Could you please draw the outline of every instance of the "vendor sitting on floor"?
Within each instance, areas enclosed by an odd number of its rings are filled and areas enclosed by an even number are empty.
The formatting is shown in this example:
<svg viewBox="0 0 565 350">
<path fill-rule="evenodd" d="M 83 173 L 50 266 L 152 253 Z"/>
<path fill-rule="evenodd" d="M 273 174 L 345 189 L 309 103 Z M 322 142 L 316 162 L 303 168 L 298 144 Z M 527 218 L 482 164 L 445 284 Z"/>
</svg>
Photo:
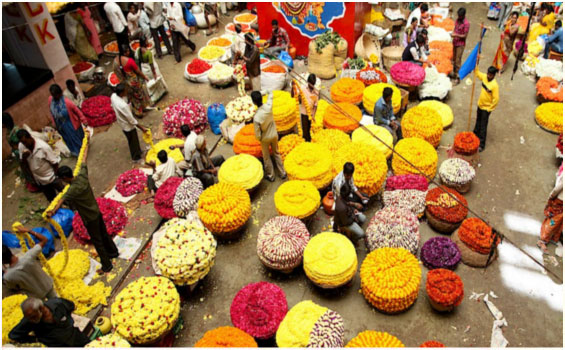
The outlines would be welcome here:
<svg viewBox="0 0 565 350">
<path fill-rule="evenodd" d="M 348 192 L 348 197 L 344 199 L 349 202 L 351 206 L 355 207 L 359 210 L 364 211 L 369 200 L 369 197 L 365 194 L 361 193 L 358 189 L 354 184 L 353 176 L 355 168 L 354 169 L 354 164 L 350 162 L 345 162 L 343 169 L 334 179 L 332 183 L 332 191 L 337 200 L 341 195 L 340 190 L 344 184 L 348 185 L 350 189 Z"/>
<path fill-rule="evenodd" d="M 175 161 L 172 157 L 168 157 L 167 153 L 164 149 L 157 153 L 157 157 L 161 163 L 159 166 L 155 166 L 156 164 L 154 160 L 148 163 L 154 170 L 154 175 L 148 176 L 147 185 L 150 191 L 155 192 L 168 178 L 176 176 L 182 177 L 183 173 L 179 168 Z"/>
<path fill-rule="evenodd" d="M 427 57 L 425 51 L 425 38 L 423 34 L 419 34 L 415 41 L 411 42 L 404 50 L 402 56 L 402 61 L 406 61 L 411 62 L 417 64 L 421 66 L 427 61 Z"/>
<path fill-rule="evenodd" d="M 279 27 L 279 22 L 275 19 L 271 20 L 272 28 L 272 36 L 265 45 L 264 50 L 265 54 L 272 56 L 277 56 L 282 51 L 287 51 L 290 42 L 288 34 L 284 28 Z"/>
<path fill-rule="evenodd" d="M 366 221 L 366 217 L 353 206 L 358 203 L 349 202 L 345 199 L 351 195 L 351 187 L 346 183 L 344 183 L 339 190 L 340 195 L 336 201 L 334 219 L 334 230 L 345 234 L 354 242 L 365 236 L 364 232 L 360 225 L 361 225 Z"/>
<path fill-rule="evenodd" d="M 392 100 L 393 91 L 391 87 L 387 87 L 383 89 L 382 97 L 375 103 L 373 117 L 373 121 L 375 125 L 381 126 L 385 128 L 390 131 L 394 136 L 395 132 L 400 139 L 401 135 L 400 123 L 397 121 L 393 111 Z"/>
<path fill-rule="evenodd" d="M 184 160 L 178 163 L 178 167 L 184 172 L 186 176 L 192 175 L 191 167 L 193 155 L 196 149 L 195 142 L 197 135 L 196 133 L 191 131 L 189 125 L 183 124 L 180 129 L 182 134 L 185 138 L 185 142 L 182 144 L 170 146 L 170 150 L 178 149 L 182 149 L 184 157 Z"/>
<path fill-rule="evenodd" d="M 195 141 L 196 149 L 195 153 L 193 154 L 192 161 L 193 173 L 196 178 L 200 179 L 205 189 L 215 184 L 219 166 L 224 162 L 224 157 L 220 155 L 212 157 L 210 157 L 206 147 L 206 140 L 202 135 L 198 135 Z"/>
</svg>

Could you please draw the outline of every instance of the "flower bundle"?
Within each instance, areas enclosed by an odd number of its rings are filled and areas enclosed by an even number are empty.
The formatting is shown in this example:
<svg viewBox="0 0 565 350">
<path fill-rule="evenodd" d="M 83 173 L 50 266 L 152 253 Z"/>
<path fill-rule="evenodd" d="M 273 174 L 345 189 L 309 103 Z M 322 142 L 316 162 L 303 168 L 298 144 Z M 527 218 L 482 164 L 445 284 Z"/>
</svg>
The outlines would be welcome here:
<svg viewBox="0 0 565 350">
<path fill-rule="evenodd" d="M 208 61 L 214 61 L 225 55 L 226 51 L 224 48 L 218 46 L 208 45 L 199 50 L 198 54 L 198 58 Z"/>
<path fill-rule="evenodd" d="M 559 133 L 563 132 L 563 103 L 553 102 L 547 102 L 538 106 L 535 111 L 535 118 L 538 124 L 542 127 L 546 129 L 554 132 Z"/>
<path fill-rule="evenodd" d="M 455 243 L 449 237 L 432 237 L 422 245 L 420 257 L 424 265 L 431 270 L 440 268 L 445 269 L 454 270 L 461 259 L 461 254 Z"/>
<path fill-rule="evenodd" d="M 420 239 L 418 218 L 409 210 L 404 208 L 388 206 L 378 211 L 372 218 L 367 227 L 365 239 L 367 247 L 370 251 L 385 247 L 396 248 L 403 248 L 415 255 L 418 249 Z"/>
<path fill-rule="evenodd" d="M 260 261 L 268 267 L 277 270 L 288 271 L 298 266 L 302 261 L 303 254 L 310 237 L 308 229 L 302 221 L 297 218 L 289 216 L 277 216 L 267 221 L 259 231 L 257 239 L 257 253 Z"/>
<path fill-rule="evenodd" d="M 192 177 L 186 177 L 180 184 L 177 188 L 173 200 L 173 209 L 176 216 L 181 217 L 186 217 L 190 211 L 193 211 L 197 209 L 197 204 L 200 196 L 204 189 L 202 183 L 198 178 Z"/>
<path fill-rule="evenodd" d="M 438 112 L 431 108 L 419 105 L 411 108 L 405 113 L 401 121 L 402 132 L 404 137 L 411 138 L 411 137 L 423 139 L 436 148 L 438 147 L 440 142 L 443 131 L 443 125 L 442 120 Z"/>
<path fill-rule="evenodd" d="M 537 95 L 541 95 L 545 100 L 553 102 L 563 102 L 563 86 L 556 80 L 550 77 L 541 77 L 536 84 Z"/>
<path fill-rule="evenodd" d="M 467 184 L 472 181 L 475 176 L 475 169 L 466 161 L 462 159 L 458 158 L 451 158 L 442 162 L 439 169 L 439 175 L 441 179 L 445 184 L 450 185 L 463 185 Z"/>
<path fill-rule="evenodd" d="M 299 219 L 304 219 L 314 214 L 320 206 L 321 197 L 319 191 L 311 181 L 291 180 L 281 184 L 275 193 L 274 199 L 276 208 L 279 214 L 289 216 L 295 217 Z"/>
<path fill-rule="evenodd" d="M 448 33 L 448 31 L 443 28 L 435 26 L 430 26 L 427 28 L 428 32 L 428 38 L 429 42 L 437 41 L 441 41 L 452 42 L 452 38 L 450 33 Z"/>
<path fill-rule="evenodd" d="M 387 78 L 385 74 L 379 70 L 369 66 L 359 71 L 356 75 L 356 79 L 362 82 L 366 87 L 378 83 L 387 83 Z"/>
<path fill-rule="evenodd" d="M 455 21 L 452 19 L 448 17 L 444 19 L 443 20 L 438 17 L 433 17 L 432 20 L 432 25 L 436 27 L 441 28 L 447 31 L 447 32 L 451 32 L 454 30 L 455 26 Z"/>
<path fill-rule="evenodd" d="M 278 64 L 271 64 L 262 69 L 263 72 L 276 73 L 286 73 L 286 69 L 280 65 Z"/>
<path fill-rule="evenodd" d="M 165 133 L 169 136 L 173 136 L 179 138 L 184 138 L 179 128 L 183 125 L 188 125 L 192 131 L 198 134 L 204 131 L 208 123 L 205 109 L 201 102 L 196 100 L 187 98 L 179 101 L 169 106 L 165 111 L 162 118 Z"/>
<path fill-rule="evenodd" d="M 429 298 L 434 302 L 444 307 L 448 307 L 448 308 L 460 305 L 463 299 L 464 293 L 464 289 L 462 280 L 455 272 L 441 268 L 430 270 L 427 275 L 426 290 Z"/>
<path fill-rule="evenodd" d="M 491 247 L 496 236 L 493 232 L 491 227 L 479 218 L 466 218 L 462 223 L 458 231 L 458 237 L 467 247 L 476 252 L 484 255 L 489 254 Z M 500 243 L 500 239 L 496 238 L 495 246 Z"/>
<path fill-rule="evenodd" d="M 437 153 L 433 146 L 423 139 L 411 137 L 400 140 L 395 146 L 395 151 L 402 156 L 419 169 L 429 178 L 434 178 L 436 171 L 438 158 Z M 414 167 L 395 154 L 392 160 L 392 168 L 395 175 L 412 174 L 420 174 Z"/>
<path fill-rule="evenodd" d="M 93 67 L 94 65 L 93 63 L 82 61 L 80 61 L 72 66 L 72 69 L 75 74 L 78 74 L 87 70 Z"/>
<path fill-rule="evenodd" d="M 258 347 L 258 345 L 253 337 L 242 330 L 229 326 L 224 326 L 206 332 L 202 338 L 193 347 L 200 348 L 253 348 Z"/>
<path fill-rule="evenodd" d="M 463 221 L 468 214 L 467 203 L 465 198 L 455 190 L 448 188 L 446 190 L 466 206 L 462 205 L 451 197 L 440 188 L 436 187 L 428 191 L 426 198 L 426 210 L 434 217 L 442 221 L 450 223 L 457 223 Z"/>
<path fill-rule="evenodd" d="M 430 42 L 429 43 L 429 47 L 431 52 L 441 52 L 441 55 L 450 60 L 453 58 L 453 45 L 451 42 L 445 41 L 432 41 Z"/>
<path fill-rule="evenodd" d="M 389 87 L 393 89 L 392 102 L 393 110 L 395 114 L 399 112 L 401 106 L 402 98 L 400 90 L 395 86 L 391 84 L 385 83 L 377 83 L 366 87 L 363 93 L 363 104 L 364 108 L 368 113 L 372 115 L 374 111 L 374 107 L 376 102 L 381 98 L 384 88 Z"/>
<path fill-rule="evenodd" d="M 154 207 L 157 212 L 162 218 L 169 219 L 176 217 L 176 214 L 173 207 L 173 202 L 178 188 L 183 181 L 183 178 L 179 177 L 169 177 L 157 190 L 155 196 L 154 203 Z"/>
<path fill-rule="evenodd" d="M 363 192 L 371 196 L 377 194 L 382 188 L 387 175 L 388 167 L 386 158 L 375 146 L 363 143 L 352 142 L 344 146 L 337 151 L 333 158 L 333 175 L 335 176 L 341 171 L 346 162 L 352 162 L 355 167 L 355 172 L 354 181 L 356 186 Z"/>
<path fill-rule="evenodd" d="M 180 297 L 173 283 L 165 277 L 151 276 L 153 277 L 142 277 L 130 283 L 116 295 L 115 300 L 111 307 L 111 319 L 115 332 L 133 344 L 145 344 L 153 342 L 172 329 L 178 319 L 180 308 Z"/>
<path fill-rule="evenodd" d="M 340 102 L 335 105 L 330 105 L 326 110 L 323 121 L 324 127 L 332 129 L 337 129 L 349 134 L 357 128 L 362 118 L 362 113 L 360 109 L 353 104 L 346 102 Z"/>
<path fill-rule="evenodd" d="M 362 102 L 363 96 L 363 92 L 365 88 L 364 83 L 358 80 L 346 77 L 340 79 L 332 85 L 330 91 L 332 100 L 337 103 L 342 102 L 346 102 L 352 104 L 358 104 Z"/>
<path fill-rule="evenodd" d="M 430 66 L 425 69 L 426 76 L 423 83 L 418 87 L 418 93 L 421 99 L 431 97 L 440 99 L 444 99 L 452 88 L 453 86 L 451 81 L 449 77 L 445 74 L 438 72 L 438 69 L 434 66 Z"/>
<path fill-rule="evenodd" d="M 539 63 L 535 67 L 536 76 L 540 78 L 545 77 L 550 77 L 555 80 L 560 82 L 563 81 L 563 63 L 564 62 L 550 59 L 539 58 Z"/>
<path fill-rule="evenodd" d="M 284 167 L 288 174 L 290 180 L 301 180 L 310 181 L 317 189 L 321 189 L 329 185 L 332 180 L 332 153 L 325 147 L 316 143 L 304 142 L 293 149 L 287 156 L 284 162 Z"/>
<path fill-rule="evenodd" d="M 244 287 L 235 295 L 230 308 L 230 312 L 231 320 L 235 327 L 243 330 L 255 338 L 262 339 L 268 339 L 274 336 L 280 324 L 284 318 L 288 310 L 286 296 L 283 290 L 275 284 L 267 282 L 250 283 Z"/>
<path fill-rule="evenodd" d="M 444 129 L 449 127 L 453 123 L 454 117 L 453 112 L 450 106 L 445 103 L 439 101 L 433 100 L 427 100 L 422 102 L 417 106 L 425 107 L 433 110 L 441 116 L 442 124 Z"/>
<path fill-rule="evenodd" d="M 208 74 L 208 77 L 211 83 L 223 84 L 227 82 L 230 82 L 233 77 L 234 72 L 234 68 L 223 63 L 218 62 L 213 65 Z"/>
<path fill-rule="evenodd" d="M 254 128 L 254 124 L 248 124 L 238 131 L 234 138 L 233 145 L 233 150 L 235 154 L 248 154 L 258 158 L 262 157 L 262 149 L 260 141 L 258 141 L 255 135 Z"/>
<path fill-rule="evenodd" d="M 325 147 L 330 151 L 332 155 L 336 153 L 340 148 L 347 144 L 351 143 L 350 137 L 344 132 L 340 130 L 336 129 L 322 129 L 312 134 L 312 141 L 313 143 L 321 145 Z"/>
<path fill-rule="evenodd" d="M 197 75 L 204 73 L 208 71 L 212 68 L 212 65 L 211 65 L 207 62 L 198 58 L 194 58 L 187 66 L 187 72 L 188 74 Z"/>
<path fill-rule="evenodd" d="M 198 215 L 207 229 L 218 235 L 227 234 L 237 230 L 245 224 L 251 215 L 251 204 L 248 192 L 240 186 L 221 182 L 206 189 L 201 195 L 198 204 Z"/>
<path fill-rule="evenodd" d="M 77 278 L 81 279 L 88 273 L 90 266 L 90 261 L 88 252 L 80 249 L 71 249 L 69 252 L 69 262 L 61 274 L 56 278 L 60 281 L 66 283 Z M 65 257 L 63 253 L 57 253 L 55 256 L 48 260 L 48 264 L 51 269 L 57 271 L 64 262 Z"/>
<path fill-rule="evenodd" d="M 240 186 L 247 190 L 253 189 L 260 183 L 263 178 L 263 167 L 260 161 L 256 157 L 246 154 L 240 154 L 228 158 L 221 166 L 218 172 L 218 178 L 219 182 L 228 183 Z"/>
<path fill-rule="evenodd" d="M 222 37 L 217 37 L 219 38 L 214 38 L 210 40 L 207 44 L 207 45 L 214 46 L 223 47 L 221 48 L 229 47 L 233 44 L 232 41 L 226 38 Z"/>
<path fill-rule="evenodd" d="M 176 146 L 174 145 L 184 144 L 184 140 L 176 138 L 171 138 L 160 141 L 153 145 L 146 155 L 146 163 L 155 162 L 156 166 L 161 164 L 160 160 L 157 158 L 157 154 L 162 150 L 166 150 L 168 157 L 172 157 L 177 164 L 184 159 L 184 154 L 177 148 L 171 151 L 170 146 Z"/>
<path fill-rule="evenodd" d="M 345 347 L 350 348 L 387 348 L 404 347 L 404 345 L 399 339 L 392 335 L 386 332 L 380 332 L 369 330 L 360 332 L 360 333 L 349 341 Z"/>
<path fill-rule="evenodd" d="M 446 346 L 442 343 L 437 341 L 433 341 L 433 340 L 431 341 L 427 341 L 423 343 L 418 347 L 420 347 L 427 348 L 425 347 L 436 348 L 444 347 Z"/>
<path fill-rule="evenodd" d="M 401 189 L 397 190 L 391 190 L 393 191 L 385 190 L 383 193 L 383 203 L 385 207 L 394 207 L 405 208 L 411 211 L 415 216 L 421 217 L 425 210 L 426 204 L 425 200 L 427 191 L 423 191 L 415 189 Z"/>
<path fill-rule="evenodd" d="M 421 175 L 411 174 L 407 174 L 403 175 L 396 175 L 388 177 L 386 181 L 385 191 L 404 190 L 411 190 L 428 191 L 428 183 L 425 177 Z"/>
<path fill-rule="evenodd" d="M 97 203 L 103 218 L 107 231 L 110 236 L 115 236 L 124 229 L 128 221 L 127 213 L 124 207 L 120 202 L 107 198 L 99 197 L 101 198 L 96 198 Z M 87 244 L 90 240 L 90 236 L 84 225 L 83 221 L 78 211 L 73 218 L 72 225 L 75 239 L 82 244 Z"/>
<path fill-rule="evenodd" d="M 362 264 L 360 271 L 362 293 L 369 302 L 379 310 L 388 313 L 395 313 L 404 311 L 414 303 L 418 295 L 421 276 L 421 270 L 418 261 L 415 256 L 405 249 L 401 248 L 380 248 L 368 254 Z"/>
<path fill-rule="evenodd" d="M 147 176 L 144 172 L 139 169 L 131 169 L 121 174 L 118 178 L 116 184 L 116 189 L 122 196 L 127 197 L 143 192 L 146 186 L 147 182 Z"/>
<path fill-rule="evenodd" d="M 279 150 L 279 152 L 283 161 L 284 161 L 287 155 L 297 146 L 306 141 L 300 135 L 294 134 L 290 134 L 281 138 L 278 144 Z"/>
<path fill-rule="evenodd" d="M 358 263 L 355 248 L 349 239 L 344 235 L 332 232 L 323 232 L 313 237 L 308 243 L 304 251 L 304 258 L 303 262 L 304 270 L 308 278 L 317 285 L 329 288 L 335 288 L 343 285 L 350 281 L 355 275 Z"/>
<path fill-rule="evenodd" d="M 257 110 L 257 106 L 252 102 L 251 97 L 246 95 L 246 96 L 239 97 L 229 102 L 226 107 L 226 115 L 233 123 L 238 124 L 252 120 L 254 115 Z"/>
<path fill-rule="evenodd" d="M 377 148 L 377 150 L 387 158 L 388 158 L 392 155 L 393 141 L 393 137 L 391 133 L 384 127 L 371 124 L 372 125 L 367 125 L 363 128 L 357 128 L 352 134 L 351 140 L 355 143 L 361 143 L 373 146 Z M 374 138 L 365 128 L 367 129 L 379 139 Z"/>
<path fill-rule="evenodd" d="M 310 348 L 339 348 L 344 346 L 344 334 L 345 332 L 343 318 L 336 312 L 332 310 L 327 310 L 316 322 L 310 334 L 309 341 L 307 347 Z"/>
<path fill-rule="evenodd" d="M 2 299 L 2 344 L 6 344 L 11 341 L 8 335 L 11 331 L 23 318 L 23 313 L 21 307 L 21 303 L 28 297 L 23 294 L 15 294 Z"/>
<path fill-rule="evenodd" d="M 480 141 L 478 137 L 472 132 L 461 132 L 456 134 L 454 141 L 453 148 L 455 152 L 461 155 L 472 155 L 477 152 L 480 145 Z"/>
<path fill-rule="evenodd" d="M 95 96 L 87 99 L 82 103 L 81 109 L 87 121 L 88 125 L 93 127 L 107 125 L 112 123 L 116 120 L 116 116 L 114 110 L 111 105 L 111 101 L 109 97 L 105 96 Z"/>
<path fill-rule="evenodd" d="M 118 335 L 114 333 L 109 333 L 109 334 L 99 337 L 87 344 L 84 348 L 129 348 L 132 346 L 125 339 Z"/>
<path fill-rule="evenodd" d="M 273 105 L 272 110 L 273 116 L 276 126 L 278 132 L 284 132 L 289 130 L 295 127 L 297 123 L 298 105 L 295 99 L 291 97 L 289 92 L 277 90 L 273 92 Z"/>
<path fill-rule="evenodd" d="M 390 71 L 391 76 L 393 80 L 401 84 L 411 86 L 418 86 L 424 81 L 425 77 L 425 70 L 420 66 L 414 63 L 406 61 L 401 61 L 391 66 Z"/>
<path fill-rule="evenodd" d="M 430 55 L 428 56 L 427 61 L 424 67 L 432 66 L 436 67 L 438 72 L 447 75 L 451 73 L 453 69 L 453 65 L 450 58 L 446 57 L 444 53 L 440 51 L 432 51 Z"/>
</svg>

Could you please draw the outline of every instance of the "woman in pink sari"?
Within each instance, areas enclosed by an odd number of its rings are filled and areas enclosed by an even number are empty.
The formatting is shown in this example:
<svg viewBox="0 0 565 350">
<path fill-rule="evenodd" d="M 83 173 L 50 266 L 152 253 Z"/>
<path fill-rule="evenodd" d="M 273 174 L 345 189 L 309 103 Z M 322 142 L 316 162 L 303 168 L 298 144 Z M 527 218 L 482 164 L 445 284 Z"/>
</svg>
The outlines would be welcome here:
<svg viewBox="0 0 565 350">
<path fill-rule="evenodd" d="M 81 3 L 76 12 L 82 17 L 84 25 L 88 29 L 87 36 L 88 40 L 95 50 L 97 55 L 99 56 L 103 54 L 103 50 L 98 34 L 96 26 L 92 18 L 91 13 L 88 7 L 88 3 Z"/>
</svg>

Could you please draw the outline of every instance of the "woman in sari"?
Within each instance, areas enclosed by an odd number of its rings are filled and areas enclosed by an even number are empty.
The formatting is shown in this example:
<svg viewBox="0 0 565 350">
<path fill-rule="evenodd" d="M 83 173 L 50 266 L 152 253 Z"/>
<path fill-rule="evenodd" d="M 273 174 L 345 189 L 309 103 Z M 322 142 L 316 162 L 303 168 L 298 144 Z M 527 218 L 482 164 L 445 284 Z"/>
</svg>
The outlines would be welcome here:
<svg viewBox="0 0 565 350">
<path fill-rule="evenodd" d="M 159 99 L 162 96 L 166 93 L 168 88 L 160 71 L 156 61 L 154 61 L 153 54 L 151 50 L 147 48 L 147 38 L 142 34 L 139 39 L 139 46 L 134 55 L 135 63 L 141 68 L 141 72 L 149 79 L 149 83 L 146 86 L 152 104 L 155 104 Z"/>
<path fill-rule="evenodd" d="M 549 196 L 548 201 L 544 210 L 545 219 L 542 224 L 540 235 L 540 239 L 537 244 L 544 254 L 548 253 L 547 248 L 547 244 L 551 242 L 556 243 L 560 240 L 563 232 L 563 165 L 561 165 L 557 173 L 556 184 Z"/>
<path fill-rule="evenodd" d="M 81 17 L 86 30 L 87 30 L 86 34 L 89 41 L 96 53 L 100 57 L 103 53 L 103 49 L 99 39 L 98 32 L 87 3 L 83 3 L 78 7 L 77 12 Z"/>
<path fill-rule="evenodd" d="M 494 59 L 493 66 L 499 70 L 502 75 L 506 63 L 513 49 L 514 42 L 520 27 L 517 21 L 519 16 L 518 12 L 513 12 L 510 17 L 506 24 L 504 32 L 501 36 L 501 40 L 496 54 Z"/>
<path fill-rule="evenodd" d="M 61 135 L 68 148 L 73 156 L 78 156 L 84 136 L 84 132 L 81 123 L 85 124 L 85 117 L 77 106 L 67 98 L 63 96 L 63 92 L 59 85 L 55 84 L 50 86 L 51 96 L 48 101 L 50 110 L 53 120 L 53 125 Z"/>
<path fill-rule="evenodd" d="M 98 62 L 98 55 L 88 40 L 84 24 L 80 15 L 75 12 L 67 12 L 64 17 L 65 29 L 66 34 L 70 47 L 76 51 L 83 59 Z"/>
<path fill-rule="evenodd" d="M 139 68 L 131 56 L 131 49 L 126 45 L 122 45 L 122 51 L 124 55 L 119 54 L 115 59 L 113 68 L 120 81 L 125 83 L 128 87 L 128 99 L 131 104 L 133 114 L 138 118 L 143 118 L 143 110 L 149 106 L 149 98 L 145 84 L 149 80 L 143 72 Z"/>
</svg>

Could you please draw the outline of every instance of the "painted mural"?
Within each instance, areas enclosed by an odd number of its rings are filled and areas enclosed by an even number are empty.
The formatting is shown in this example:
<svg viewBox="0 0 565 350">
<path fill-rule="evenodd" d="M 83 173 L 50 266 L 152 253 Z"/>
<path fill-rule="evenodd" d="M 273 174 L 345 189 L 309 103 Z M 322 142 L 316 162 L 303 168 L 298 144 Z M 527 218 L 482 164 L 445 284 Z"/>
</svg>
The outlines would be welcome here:
<svg viewBox="0 0 565 350">
<path fill-rule="evenodd" d="M 313 38 L 318 35 L 322 34 L 328 30 L 331 23 L 334 19 L 342 18 L 345 13 L 345 6 L 343 2 L 274 2 L 273 5 L 276 10 L 281 13 L 288 24 L 300 31 L 301 34 L 310 38 Z"/>
</svg>

